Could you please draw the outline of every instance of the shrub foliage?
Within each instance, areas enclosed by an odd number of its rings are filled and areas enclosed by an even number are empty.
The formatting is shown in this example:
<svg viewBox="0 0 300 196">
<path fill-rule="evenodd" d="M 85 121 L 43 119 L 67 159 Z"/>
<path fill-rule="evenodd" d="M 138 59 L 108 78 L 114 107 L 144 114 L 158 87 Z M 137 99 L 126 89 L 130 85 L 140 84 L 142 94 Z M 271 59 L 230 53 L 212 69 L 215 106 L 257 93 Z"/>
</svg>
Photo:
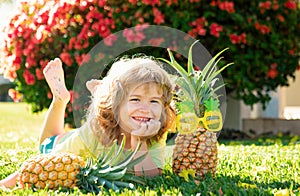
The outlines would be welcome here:
<svg viewBox="0 0 300 196">
<path fill-rule="evenodd" d="M 71 90 L 76 72 L 82 61 L 92 47 L 104 38 L 116 32 L 129 27 L 139 27 L 143 24 L 168 26 L 182 31 L 199 40 L 213 55 L 225 48 L 230 49 L 224 59 L 228 62 L 234 62 L 233 66 L 223 72 L 223 77 L 227 85 L 227 89 L 235 98 L 243 100 L 248 106 L 259 102 L 265 105 L 270 99 L 268 92 L 274 90 L 279 86 L 287 86 L 289 77 L 294 78 L 294 73 L 299 67 L 299 36 L 300 22 L 299 6 L 294 0 L 262 0 L 242 1 L 234 0 L 230 1 L 218 0 L 205 1 L 201 0 L 131 0 L 121 1 L 113 0 L 109 1 L 101 0 L 65 0 L 33 1 L 25 0 L 20 3 L 18 10 L 11 19 L 9 24 L 4 30 L 6 37 L 2 51 L 4 55 L 0 67 L 0 71 L 8 78 L 12 79 L 16 86 L 15 90 L 11 90 L 10 94 L 16 99 L 20 98 L 20 92 L 24 101 L 32 104 L 34 113 L 40 111 L 49 106 L 51 95 L 41 72 L 49 60 L 59 56 L 63 60 L 67 86 Z M 123 35 L 128 42 L 139 42 L 145 39 L 143 32 L 138 30 L 124 31 Z M 66 113 L 66 122 L 72 122 L 72 108 L 70 104 Z M 112 36 L 104 42 L 108 47 L 118 40 Z M 153 42 L 157 47 L 161 44 L 164 40 L 157 37 Z"/>
</svg>

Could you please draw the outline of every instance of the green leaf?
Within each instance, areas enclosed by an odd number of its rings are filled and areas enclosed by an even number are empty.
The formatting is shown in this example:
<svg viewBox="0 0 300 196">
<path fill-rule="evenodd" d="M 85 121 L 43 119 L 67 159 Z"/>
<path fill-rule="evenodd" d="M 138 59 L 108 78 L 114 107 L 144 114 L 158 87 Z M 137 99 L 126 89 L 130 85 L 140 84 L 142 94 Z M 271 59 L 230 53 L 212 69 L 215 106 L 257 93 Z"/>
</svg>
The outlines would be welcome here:
<svg viewBox="0 0 300 196">
<path fill-rule="evenodd" d="M 127 170 L 126 166 L 125 168 L 119 171 L 115 172 L 111 172 L 104 178 L 107 180 L 117 180 L 122 178 L 126 172 Z"/>
</svg>

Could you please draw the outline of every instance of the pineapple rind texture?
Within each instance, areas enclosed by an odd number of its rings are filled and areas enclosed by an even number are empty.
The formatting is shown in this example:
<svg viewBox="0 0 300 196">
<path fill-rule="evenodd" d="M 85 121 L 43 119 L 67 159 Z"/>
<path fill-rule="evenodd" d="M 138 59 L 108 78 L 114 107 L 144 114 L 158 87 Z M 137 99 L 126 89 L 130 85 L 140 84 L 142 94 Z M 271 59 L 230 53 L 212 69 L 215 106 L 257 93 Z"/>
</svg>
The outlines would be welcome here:
<svg viewBox="0 0 300 196">
<path fill-rule="evenodd" d="M 201 178 L 205 176 L 209 171 L 213 176 L 216 172 L 217 160 L 217 137 L 215 132 L 209 132 L 204 129 L 199 129 L 192 133 L 187 134 L 183 134 L 179 133 L 178 134 L 175 140 L 175 146 L 173 150 L 173 155 L 172 159 L 173 161 L 172 166 L 174 173 L 179 173 L 186 169 L 192 169 L 196 171 L 196 176 Z"/>
<path fill-rule="evenodd" d="M 18 178 L 18 182 L 19 186 L 23 188 L 28 187 L 32 187 L 40 189 L 48 188 L 51 189 L 57 189 L 60 187 L 66 187 L 71 188 L 75 187 L 77 182 L 76 175 L 78 174 L 81 167 L 84 167 L 85 163 L 83 158 L 70 153 L 56 153 L 54 154 L 41 154 L 33 157 L 24 162 L 20 169 Z"/>
</svg>

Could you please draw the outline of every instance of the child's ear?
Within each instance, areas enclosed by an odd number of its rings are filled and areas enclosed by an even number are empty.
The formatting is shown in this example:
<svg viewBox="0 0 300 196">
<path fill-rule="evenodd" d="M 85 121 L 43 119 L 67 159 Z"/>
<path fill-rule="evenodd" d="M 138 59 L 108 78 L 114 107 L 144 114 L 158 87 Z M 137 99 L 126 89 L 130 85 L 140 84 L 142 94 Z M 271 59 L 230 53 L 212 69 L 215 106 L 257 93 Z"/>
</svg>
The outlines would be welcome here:
<svg viewBox="0 0 300 196">
<path fill-rule="evenodd" d="M 97 88 L 97 86 L 102 84 L 102 81 L 101 80 L 93 79 L 91 80 L 86 82 L 86 86 L 88 90 L 89 90 L 92 95 L 93 95 Z"/>
</svg>

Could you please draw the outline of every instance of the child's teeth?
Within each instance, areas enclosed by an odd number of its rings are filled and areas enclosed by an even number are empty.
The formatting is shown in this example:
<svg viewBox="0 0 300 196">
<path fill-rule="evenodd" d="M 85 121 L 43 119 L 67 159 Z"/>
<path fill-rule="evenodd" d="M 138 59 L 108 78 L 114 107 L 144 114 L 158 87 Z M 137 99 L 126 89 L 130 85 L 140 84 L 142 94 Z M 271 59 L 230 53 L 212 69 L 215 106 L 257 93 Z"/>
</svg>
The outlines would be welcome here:
<svg viewBox="0 0 300 196">
<path fill-rule="evenodd" d="M 134 119 L 141 121 L 148 121 L 148 118 L 135 117 L 137 118 Z"/>
</svg>

